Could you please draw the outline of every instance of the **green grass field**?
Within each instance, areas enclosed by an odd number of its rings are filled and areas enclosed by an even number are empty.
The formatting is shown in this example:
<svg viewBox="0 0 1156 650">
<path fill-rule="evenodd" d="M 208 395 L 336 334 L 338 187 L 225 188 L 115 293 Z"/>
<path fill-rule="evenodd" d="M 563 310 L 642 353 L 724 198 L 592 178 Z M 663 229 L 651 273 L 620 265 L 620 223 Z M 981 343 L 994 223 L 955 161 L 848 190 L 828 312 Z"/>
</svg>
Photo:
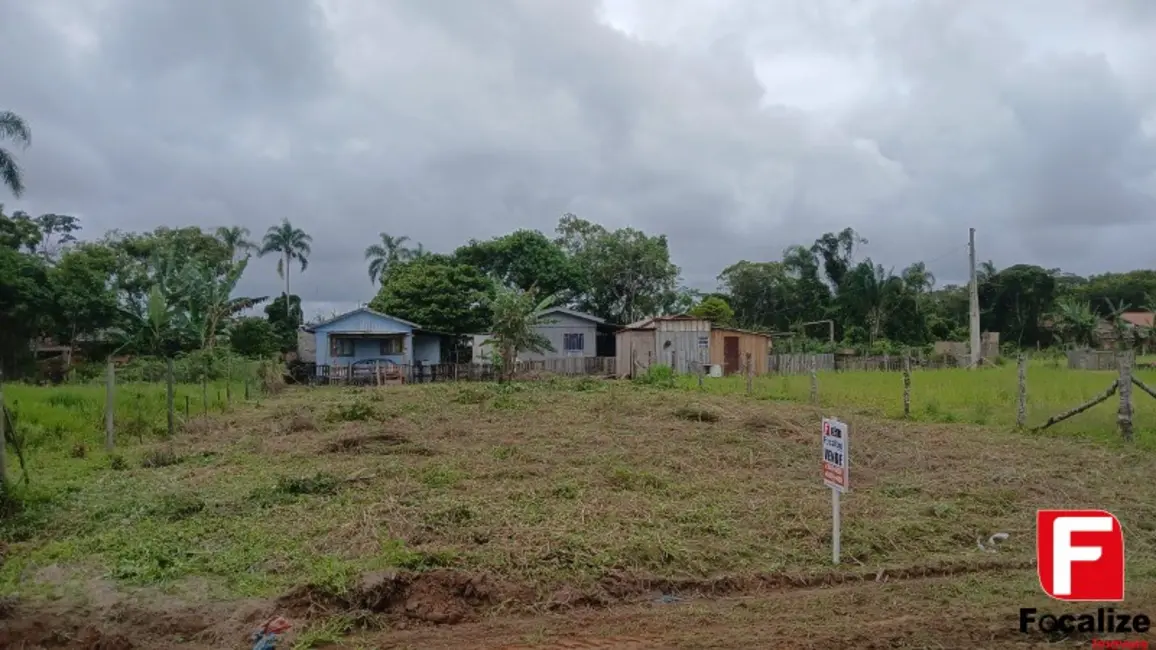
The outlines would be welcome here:
<svg viewBox="0 0 1156 650">
<path fill-rule="evenodd" d="M 1156 492 L 1151 455 L 1118 442 L 1112 427 L 1112 403 L 1090 411 L 1040 445 L 1028 434 L 1014 432 L 1015 369 L 916 372 L 913 381 L 913 423 L 876 418 L 901 416 L 901 375 L 893 373 L 824 374 L 820 379 L 823 409 L 776 400 L 807 401 L 809 377 L 760 377 L 750 398 L 741 378 L 708 380 L 702 393 L 691 376 L 673 388 L 591 379 L 354 388 L 296 388 L 221 410 L 224 386 L 209 387 L 209 417 L 200 417 L 201 386 L 181 385 L 176 399 L 183 423 L 174 439 L 164 440 L 164 386 L 124 384 L 117 393 L 119 444 L 114 455 L 103 451 L 102 386 L 6 387 L 30 439 L 30 484 L 16 486 L 17 507 L 0 514 L 0 600 L 19 598 L 21 611 L 0 622 L 0 646 L 43 645 L 61 624 L 77 634 L 99 614 L 136 647 L 162 647 L 205 632 L 203 621 L 226 621 L 195 650 L 228 646 L 251 630 L 252 620 L 226 620 L 246 603 L 292 617 L 300 633 L 293 648 L 320 647 L 352 632 L 371 638 L 336 647 L 400 647 L 391 636 L 400 624 L 538 615 L 591 601 L 613 608 L 649 599 L 659 581 L 679 582 L 687 593 L 710 593 L 723 579 L 735 597 L 753 598 L 770 586 L 793 593 L 762 603 L 765 620 L 823 620 L 830 647 L 866 647 L 863 635 L 889 634 L 888 647 L 923 648 L 962 632 L 945 617 L 939 630 L 904 624 L 864 631 L 861 623 L 880 607 L 880 575 L 892 585 L 885 607 L 901 612 L 933 607 L 962 612 L 980 632 L 1008 627 L 1001 641 L 1020 640 L 1006 614 L 1021 606 L 1052 607 L 1035 578 L 1033 520 L 1037 508 L 1106 507 L 1128 527 L 1129 606 L 1143 612 L 1156 605 Z M 848 418 L 854 430 L 853 491 L 844 502 L 843 565 L 830 565 L 830 498 L 818 476 L 818 422 L 823 413 Z M 1103 389 L 1113 375 L 1031 367 L 1032 423 Z M 847 583 L 838 606 L 860 608 L 831 628 L 831 604 L 808 599 L 822 591 L 807 586 Z M 1137 393 L 1137 442 L 1148 447 L 1154 406 Z M 414 598 L 374 598 L 374 575 Z M 463 627 L 462 637 L 429 648 L 488 647 Z M 652 621 L 652 634 L 692 634 L 701 627 L 684 621 L 671 628 Z M 748 621 L 724 647 L 748 647 L 753 622 Z M 994 554 L 978 543 L 998 531 L 1011 536 Z M 486 598 L 463 597 L 463 584 L 484 586 Z M 157 625 L 159 612 L 182 622 L 182 629 Z M 938 576 L 935 591 L 921 589 L 921 576 Z M 707 647 L 697 639 L 653 647 Z M 184 396 L 190 397 L 191 418 L 184 422 Z"/>
<path fill-rule="evenodd" d="M 44 387 L 21 384 L 7 384 L 3 386 L 4 403 L 16 416 L 18 430 L 29 453 L 44 448 L 65 448 L 77 445 L 98 446 L 104 443 L 106 392 L 104 384 L 89 383 Z M 165 435 L 167 426 L 165 385 L 158 383 L 122 383 L 114 389 L 115 409 L 114 424 L 118 439 L 139 442 Z M 245 384 L 235 380 L 227 387 L 225 382 L 209 383 L 204 389 L 198 384 L 178 384 L 174 386 L 174 409 L 178 425 L 207 411 L 221 413 L 229 400 L 227 391 L 231 389 L 233 402 L 244 398 Z"/>
<path fill-rule="evenodd" d="M 924 422 L 957 423 L 1013 427 L 1016 422 L 1017 392 L 1017 370 L 1015 363 L 977 371 L 958 369 L 912 371 L 911 419 Z M 855 414 L 889 418 L 903 418 L 903 393 L 902 374 L 897 372 L 821 372 L 818 376 L 820 404 L 829 409 L 832 416 Z M 1074 371 L 1045 361 L 1029 364 L 1027 372 L 1028 428 L 1041 425 L 1050 417 L 1086 401 L 1103 392 L 1117 376 L 1114 371 Z M 1069 420 L 1049 428 L 1048 432 L 1113 440 L 1117 437 L 1116 418 L 1118 399 L 1114 396 L 1107 401 Z M 753 383 L 754 396 L 761 399 L 807 402 L 810 394 L 810 375 L 758 376 Z M 1156 401 L 1138 389 L 1133 389 L 1135 439 L 1139 444 L 1156 449 Z M 704 379 L 703 390 L 711 393 L 740 394 L 746 391 L 745 377 Z M 1156 371 L 1140 370 L 1135 375 L 1149 386 L 1156 386 Z M 677 380 L 683 388 L 699 390 L 695 376 L 682 376 Z"/>
</svg>

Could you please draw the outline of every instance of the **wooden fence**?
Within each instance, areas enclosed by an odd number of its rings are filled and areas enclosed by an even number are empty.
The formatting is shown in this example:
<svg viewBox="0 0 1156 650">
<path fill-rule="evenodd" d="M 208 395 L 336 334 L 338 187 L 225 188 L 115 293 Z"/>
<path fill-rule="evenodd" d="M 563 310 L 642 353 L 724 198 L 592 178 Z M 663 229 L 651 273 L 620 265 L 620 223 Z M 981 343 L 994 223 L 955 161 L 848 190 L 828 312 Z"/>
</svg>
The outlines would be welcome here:
<svg viewBox="0 0 1156 650">
<path fill-rule="evenodd" d="M 966 366 L 968 360 L 934 359 L 919 355 L 908 357 L 900 355 L 856 356 L 827 353 L 823 354 L 771 354 L 768 358 L 769 372 L 773 374 L 809 374 L 813 366 L 816 371 L 838 371 L 845 372 L 868 371 L 903 372 L 906 357 L 911 368 L 922 369 L 937 369 Z"/>
<path fill-rule="evenodd" d="M 826 371 L 835 370 L 835 354 L 771 354 L 768 358 L 768 372 L 772 374 L 808 374 L 813 367 L 819 371 Z"/>
<path fill-rule="evenodd" d="M 1117 352 L 1112 350 L 1100 350 L 1084 349 L 1082 350 L 1071 350 L 1066 353 L 1069 369 L 1076 370 L 1119 370 L 1119 357 Z"/>
<path fill-rule="evenodd" d="M 299 381 L 316 384 L 344 384 L 367 385 L 397 383 L 425 383 L 449 381 L 495 381 L 498 377 L 497 366 L 489 363 L 460 363 L 456 364 L 424 364 L 402 365 L 393 364 L 307 365 L 302 370 Z M 616 357 L 574 357 L 568 358 L 515 362 L 514 377 L 520 379 L 534 378 L 541 375 L 585 376 L 614 376 L 616 372 Z"/>
</svg>

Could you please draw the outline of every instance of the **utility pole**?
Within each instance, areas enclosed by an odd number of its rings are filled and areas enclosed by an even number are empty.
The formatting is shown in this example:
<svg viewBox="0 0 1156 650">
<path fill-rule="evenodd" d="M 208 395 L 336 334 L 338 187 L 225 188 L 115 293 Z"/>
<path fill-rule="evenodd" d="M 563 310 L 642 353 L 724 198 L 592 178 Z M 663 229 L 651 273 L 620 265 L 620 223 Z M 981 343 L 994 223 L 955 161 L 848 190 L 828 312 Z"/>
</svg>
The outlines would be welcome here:
<svg viewBox="0 0 1156 650">
<path fill-rule="evenodd" d="M 975 228 L 969 228 L 970 295 L 970 323 L 969 368 L 979 368 L 981 359 L 980 323 L 975 244 Z"/>
</svg>

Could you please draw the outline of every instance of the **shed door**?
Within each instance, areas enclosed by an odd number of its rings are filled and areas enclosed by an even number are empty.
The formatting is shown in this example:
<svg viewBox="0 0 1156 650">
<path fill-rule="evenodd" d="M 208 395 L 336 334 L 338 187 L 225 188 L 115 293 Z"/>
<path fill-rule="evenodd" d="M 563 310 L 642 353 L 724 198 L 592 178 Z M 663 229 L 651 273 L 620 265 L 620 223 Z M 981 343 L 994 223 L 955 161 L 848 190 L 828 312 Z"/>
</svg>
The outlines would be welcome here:
<svg viewBox="0 0 1156 650">
<path fill-rule="evenodd" d="M 739 372 L 740 368 L 740 349 L 738 336 L 726 336 L 724 339 L 724 374 L 733 374 Z"/>
</svg>

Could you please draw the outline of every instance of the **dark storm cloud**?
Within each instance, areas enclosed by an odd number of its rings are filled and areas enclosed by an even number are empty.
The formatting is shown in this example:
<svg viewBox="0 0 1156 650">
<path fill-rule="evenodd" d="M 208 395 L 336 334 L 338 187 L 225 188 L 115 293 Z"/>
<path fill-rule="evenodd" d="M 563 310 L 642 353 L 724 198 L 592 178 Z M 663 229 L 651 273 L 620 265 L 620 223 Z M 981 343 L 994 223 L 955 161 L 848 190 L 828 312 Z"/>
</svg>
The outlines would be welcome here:
<svg viewBox="0 0 1156 650">
<path fill-rule="evenodd" d="M 8 207 L 81 214 L 90 231 L 188 223 L 246 225 L 257 235 L 285 216 L 315 237 L 309 271 L 292 279 L 313 309 L 341 308 L 372 297 L 361 253 L 380 231 L 409 235 L 437 252 L 524 226 L 550 232 L 566 210 L 613 227 L 629 225 L 667 234 L 687 283 L 709 290 L 721 268 L 739 259 L 775 259 L 785 247 L 851 225 L 871 239 L 861 253 L 889 266 L 926 258 L 942 282 L 963 279 L 967 227 L 979 228 L 980 257 L 1002 264 L 1024 261 L 1085 272 L 1147 265 L 1146 241 L 1155 235 L 1156 147 L 1143 122 L 1153 119 L 1156 97 L 1144 75 L 1155 57 L 1149 3 L 1029 2 L 1012 7 L 996 2 L 799 2 L 607 0 L 606 17 L 629 16 L 631 36 L 600 21 L 604 6 L 592 1 L 495 0 L 487 3 L 427 0 L 369 3 L 251 0 L 172 2 L 153 0 L 42 0 L 36 3 L 0 2 L 0 103 L 31 121 L 35 145 L 23 155 L 29 189 L 25 199 Z M 276 293 L 278 282 L 267 259 L 254 267 L 243 290 L 256 294 Z"/>
</svg>

